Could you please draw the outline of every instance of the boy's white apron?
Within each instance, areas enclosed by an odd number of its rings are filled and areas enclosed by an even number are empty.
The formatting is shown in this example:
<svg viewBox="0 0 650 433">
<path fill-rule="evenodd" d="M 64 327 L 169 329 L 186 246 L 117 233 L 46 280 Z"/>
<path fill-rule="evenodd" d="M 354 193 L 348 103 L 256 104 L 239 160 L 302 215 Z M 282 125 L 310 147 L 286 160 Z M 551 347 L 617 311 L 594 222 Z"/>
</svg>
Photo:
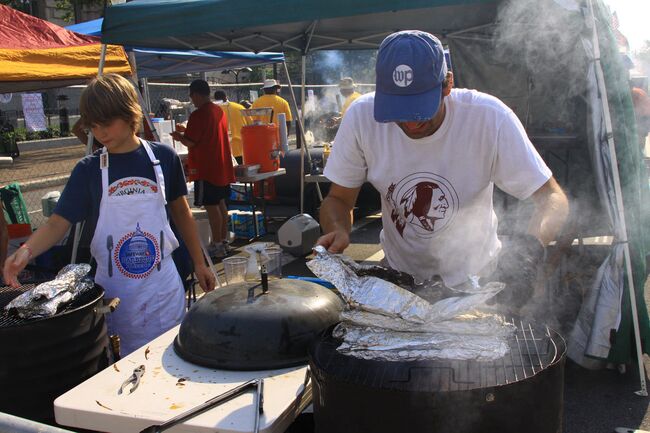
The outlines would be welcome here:
<svg viewBox="0 0 650 433">
<path fill-rule="evenodd" d="M 119 334 L 121 343 L 121 355 L 126 355 L 181 322 L 184 311 L 184 289 L 171 255 L 173 250 L 178 247 L 178 242 L 169 224 L 165 209 L 165 185 L 162 170 L 147 141 L 141 141 L 154 167 L 159 193 L 109 196 L 108 154 L 104 148 L 101 158 L 102 195 L 97 225 L 91 244 L 91 252 L 97 263 L 95 281 L 105 289 L 107 298 L 119 297 L 121 301 L 119 307 L 108 316 L 109 334 Z"/>
</svg>

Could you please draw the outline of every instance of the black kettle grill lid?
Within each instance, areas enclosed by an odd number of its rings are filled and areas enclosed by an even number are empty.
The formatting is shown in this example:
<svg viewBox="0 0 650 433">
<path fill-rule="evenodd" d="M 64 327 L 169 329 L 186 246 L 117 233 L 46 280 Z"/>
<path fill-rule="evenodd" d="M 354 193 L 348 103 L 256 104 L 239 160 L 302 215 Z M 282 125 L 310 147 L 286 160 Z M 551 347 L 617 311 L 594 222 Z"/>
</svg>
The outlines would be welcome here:
<svg viewBox="0 0 650 433">
<path fill-rule="evenodd" d="M 338 321 L 344 304 L 335 293 L 317 284 L 299 280 L 282 279 L 269 281 L 269 292 L 263 293 L 261 284 L 245 282 L 219 288 L 205 295 L 192 307 L 183 320 L 174 343 L 175 352 L 186 361 L 213 368 L 239 370 L 262 370 L 283 368 L 307 363 L 309 346 L 322 331 Z"/>
</svg>

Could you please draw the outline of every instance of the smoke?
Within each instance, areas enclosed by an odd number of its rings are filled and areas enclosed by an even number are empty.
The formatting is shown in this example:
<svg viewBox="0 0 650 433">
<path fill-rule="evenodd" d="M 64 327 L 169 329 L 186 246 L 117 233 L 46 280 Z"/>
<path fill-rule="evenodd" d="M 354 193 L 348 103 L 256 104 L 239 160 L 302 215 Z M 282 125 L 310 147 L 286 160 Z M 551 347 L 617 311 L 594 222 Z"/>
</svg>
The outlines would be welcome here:
<svg viewBox="0 0 650 433">
<path fill-rule="evenodd" d="M 482 46 L 489 51 L 479 54 L 489 59 L 497 77 L 486 78 L 487 92 L 491 94 L 490 83 L 496 97 L 500 97 L 515 110 L 542 155 L 569 197 L 571 204 L 571 213 L 565 235 L 566 250 L 556 246 L 547 247 L 547 262 L 540 266 L 537 276 L 532 281 L 534 295 L 523 308 L 511 308 L 524 317 L 545 323 L 565 334 L 570 330 L 577 315 L 583 295 L 588 290 L 599 263 L 593 255 L 578 253 L 569 246 L 575 236 L 588 236 L 599 232 L 593 228 L 593 221 L 580 221 L 589 215 L 605 215 L 595 191 L 587 140 L 586 78 L 589 65 L 587 53 L 590 48 L 590 29 L 586 28 L 579 2 L 572 0 L 517 0 L 502 3 L 498 12 L 498 23 L 489 46 Z M 505 232 L 525 232 L 534 207 L 529 201 L 498 209 L 500 229 Z M 536 140 L 535 135 L 563 137 L 575 137 L 553 143 Z M 459 63 L 460 73 L 464 65 Z"/>
</svg>

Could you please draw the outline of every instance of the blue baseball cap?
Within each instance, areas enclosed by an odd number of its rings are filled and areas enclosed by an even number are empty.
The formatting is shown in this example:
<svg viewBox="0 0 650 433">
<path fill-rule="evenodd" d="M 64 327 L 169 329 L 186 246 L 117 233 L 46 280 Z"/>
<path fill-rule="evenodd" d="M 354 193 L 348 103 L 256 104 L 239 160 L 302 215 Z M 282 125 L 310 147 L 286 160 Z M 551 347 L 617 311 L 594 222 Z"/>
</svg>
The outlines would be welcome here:
<svg viewBox="0 0 650 433">
<path fill-rule="evenodd" d="M 447 74 L 447 69 L 443 46 L 435 36 L 423 31 L 409 30 L 394 33 L 385 38 L 379 48 L 376 65 L 376 88 L 374 104 L 374 117 L 377 122 L 425 121 L 434 117 L 440 105 L 443 83 Z"/>
</svg>

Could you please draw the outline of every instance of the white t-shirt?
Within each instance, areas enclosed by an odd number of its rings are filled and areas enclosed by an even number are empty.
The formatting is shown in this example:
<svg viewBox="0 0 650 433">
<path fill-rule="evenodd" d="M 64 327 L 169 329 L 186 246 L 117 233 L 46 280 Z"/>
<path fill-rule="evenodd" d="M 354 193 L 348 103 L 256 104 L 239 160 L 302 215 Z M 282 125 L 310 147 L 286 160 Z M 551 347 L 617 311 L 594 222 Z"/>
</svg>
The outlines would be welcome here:
<svg viewBox="0 0 650 433">
<path fill-rule="evenodd" d="M 441 127 L 431 136 L 420 139 L 411 139 L 394 123 L 378 123 L 373 118 L 374 93 L 361 96 L 351 105 L 342 121 L 324 172 L 331 181 L 344 187 L 355 188 L 368 181 L 379 191 L 382 199 L 382 229 L 381 240 L 386 258 L 392 268 L 409 273 L 421 279 L 428 279 L 438 273 L 449 287 L 461 284 L 473 275 L 486 275 L 493 270 L 500 247 L 497 235 L 497 219 L 493 209 L 493 185 L 520 199 L 527 198 L 548 181 L 552 174 L 528 138 L 516 115 L 497 98 L 473 90 L 455 89 L 444 99 L 446 115 Z"/>
</svg>

